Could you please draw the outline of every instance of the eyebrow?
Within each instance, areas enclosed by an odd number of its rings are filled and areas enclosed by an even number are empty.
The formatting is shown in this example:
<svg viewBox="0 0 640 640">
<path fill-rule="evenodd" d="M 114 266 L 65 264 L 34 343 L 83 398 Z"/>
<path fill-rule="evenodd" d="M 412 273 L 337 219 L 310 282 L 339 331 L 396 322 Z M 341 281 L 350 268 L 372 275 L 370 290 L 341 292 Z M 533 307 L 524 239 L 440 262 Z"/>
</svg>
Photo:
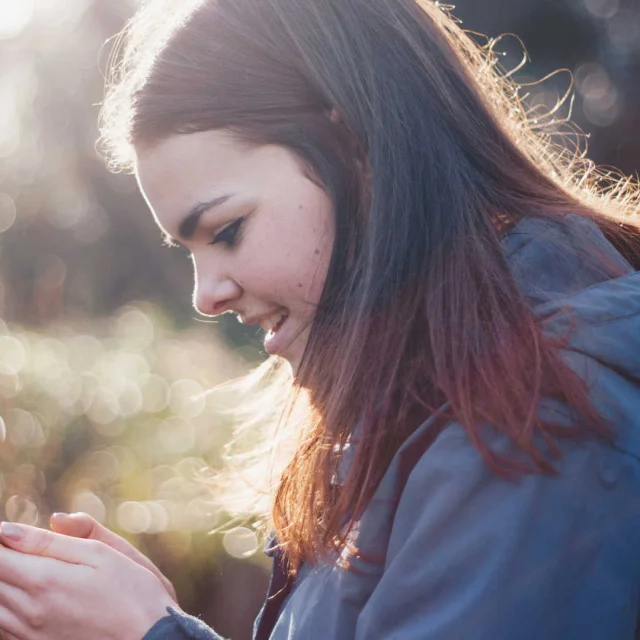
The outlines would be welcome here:
<svg viewBox="0 0 640 640">
<path fill-rule="evenodd" d="M 201 217 L 213 208 L 221 205 L 233 197 L 233 194 L 227 194 L 211 200 L 198 203 L 183 217 L 178 228 L 179 237 L 186 240 L 191 239 L 196 231 Z"/>
</svg>

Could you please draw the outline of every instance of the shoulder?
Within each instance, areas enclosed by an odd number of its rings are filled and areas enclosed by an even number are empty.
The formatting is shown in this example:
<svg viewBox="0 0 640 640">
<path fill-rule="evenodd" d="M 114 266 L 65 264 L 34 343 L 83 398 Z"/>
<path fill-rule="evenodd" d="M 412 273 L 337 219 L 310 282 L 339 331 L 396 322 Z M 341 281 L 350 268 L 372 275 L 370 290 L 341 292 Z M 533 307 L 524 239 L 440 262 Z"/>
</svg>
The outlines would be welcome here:
<svg viewBox="0 0 640 640">
<path fill-rule="evenodd" d="M 631 266 L 610 243 L 594 221 L 574 214 L 569 214 L 557 219 L 530 217 L 525 218 L 506 234 L 503 240 L 503 251 L 511 272 L 520 290 L 532 305 L 557 300 L 599 283 L 609 280 L 612 273 L 627 274 L 633 271 Z"/>
<path fill-rule="evenodd" d="M 400 627 L 407 637 L 439 640 L 450 637 L 547 639 L 633 637 L 637 613 L 637 590 L 640 579 L 640 549 L 637 544 L 640 528 L 640 467 L 634 458 L 596 441 L 566 442 L 557 476 L 529 475 L 512 482 L 492 474 L 460 426 L 451 423 L 421 456 L 409 474 L 391 523 L 383 574 L 360 619 L 364 638 L 391 637 Z M 509 447 L 489 429 L 484 437 L 496 438 L 495 447 Z"/>
<path fill-rule="evenodd" d="M 511 480 L 498 476 L 491 471 L 459 424 L 450 424 L 421 457 L 409 475 L 396 510 L 392 535 L 389 541 L 387 562 L 391 562 L 410 536 L 420 532 L 434 545 L 454 549 L 466 546 L 481 547 L 488 556 L 495 552 L 497 560 L 517 548 L 520 562 L 527 556 L 534 562 L 565 564 L 571 560 L 565 554 L 568 548 L 578 549 L 581 556 L 597 549 L 613 553 L 629 552 L 628 560 L 640 568 L 640 549 L 630 540 L 637 540 L 640 532 L 640 460 L 635 456 L 598 440 L 561 441 L 562 457 L 556 461 L 557 475 L 530 474 Z M 481 435 L 494 451 L 513 456 L 519 455 L 501 433 L 487 427 Z"/>
<path fill-rule="evenodd" d="M 503 238 L 505 256 L 518 287 L 528 301 L 545 337 L 560 346 L 563 358 L 588 384 L 595 407 L 617 429 L 617 444 L 640 458 L 640 272 L 635 271 L 606 238 L 595 222 L 576 215 L 568 215 L 556 221 L 538 218 L 525 218 Z"/>
</svg>

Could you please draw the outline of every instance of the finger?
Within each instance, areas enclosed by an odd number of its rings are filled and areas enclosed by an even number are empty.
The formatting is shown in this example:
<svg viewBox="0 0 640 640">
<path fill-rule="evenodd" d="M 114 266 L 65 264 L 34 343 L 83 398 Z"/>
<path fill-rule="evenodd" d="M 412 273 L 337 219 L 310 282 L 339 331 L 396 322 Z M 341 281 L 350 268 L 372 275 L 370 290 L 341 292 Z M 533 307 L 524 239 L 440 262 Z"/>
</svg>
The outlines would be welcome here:
<svg viewBox="0 0 640 640">
<path fill-rule="evenodd" d="M 50 521 L 51 526 L 54 532 L 65 535 L 80 538 L 96 540 L 104 543 L 136 561 L 147 560 L 145 556 L 126 540 L 113 532 L 86 513 L 65 514 L 61 513 L 56 513 L 51 516 Z"/>
<path fill-rule="evenodd" d="M 3 640 L 30 640 L 25 626 L 16 615 L 0 606 L 0 630 L 2 634 L 0 637 Z"/>
<path fill-rule="evenodd" d="M 24 590 L 16 586 L 4 582 L 0 582 L 0 606 L 11 611 L 18 616 L 21 617 L 23 612 L 29 608 L 30 598 Z"/>
<path fill-rule="evenodd" d="M 75 567 L 80 565 L 67 563 L 51 558 L 25 553 L 9 548 L 5 545 L 0 545 L 0 589 L 4 585 L 12 585 L 26 592 L 30 592 L 45 584 L 49 575 L 54 575 L 62 569 L 67 569 L 71 566 Z"/>
<path fill-rule="evenodd" d="M 5 584 L 0 584 L 0 640 L 21 640 L 27 637 L 24 634 L 26 626 L 24 612 L 28 610 L 29 606 L 29 601 L 23 591 L 15 587 Z"/>
<path fill-rule="evenodd" d="M 32 579 L 36 579 L 37 571 L 33 571 L 33 558 L 30 558 L 6 546 L 0 545 L 0 586 L 5 585 L 12 585 L 17 588 L 28 589 L 26 582 Z"/>
<path fill-rule="evenodd" d="M 55 513 L 50 516 L 49 523 L 51 528 L 54 532 L 74 537 L 98 539 L 98 530 L 94 527 L 94 523 L 98 524 L 92 517 L 84 513 L 76 513 L 72 514 L 62 513 Z"/>
<path fill-rule="evenodd" d="M 56 513 L 51 516 L 50 523 L 55 532 L 76 537 L 97 540 L 106 544 L 152 572 L 159 578 L 173 599 L 177 599 L 173 585 L 147 557 L 126 540 L 105 527 L 96 520 L 87 514 L 83 513 L 70 514 Z"/>
<path fill-rule="evenodd" d="M 48 530 L 22 524 L 4 522 L 0 523 L 0 536 L 2 543 L 10 548 L 23 553 L 51 558 L 74 564 L 82 564 L 94 567 L 97 566 L 98 560 L 96 556 L 100 549 L 93 541 L 73 538 L 55 533 Z"/>
</svg>

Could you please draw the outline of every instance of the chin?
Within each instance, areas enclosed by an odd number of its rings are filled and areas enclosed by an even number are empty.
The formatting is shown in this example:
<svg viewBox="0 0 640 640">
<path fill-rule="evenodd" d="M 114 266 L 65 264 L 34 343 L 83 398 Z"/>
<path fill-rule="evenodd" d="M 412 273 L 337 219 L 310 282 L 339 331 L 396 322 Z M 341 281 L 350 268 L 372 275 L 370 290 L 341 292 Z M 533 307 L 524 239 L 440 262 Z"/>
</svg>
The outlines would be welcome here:
<svg viewBox="0 0 640 640">
<path fill-rule="evenodd" d="M 279 356 L 282 361 L 286 362 L 290 373 L 295 379 L 298 375 L 307 340 L 307 336 L 298 336 L 296 340 L 289 344 L 287 348 L 283 349 L 283 353 Z"/>
<path fill-rule="evenodd" d="M 299 372 L 300 367 L 301 359 L 298 355 L 291 354 L 287 354 L 287 356 L 281 356 L 281 360 L 285 363 L 288 370 L 292 377 L 296 378 Z"/>
</svg>

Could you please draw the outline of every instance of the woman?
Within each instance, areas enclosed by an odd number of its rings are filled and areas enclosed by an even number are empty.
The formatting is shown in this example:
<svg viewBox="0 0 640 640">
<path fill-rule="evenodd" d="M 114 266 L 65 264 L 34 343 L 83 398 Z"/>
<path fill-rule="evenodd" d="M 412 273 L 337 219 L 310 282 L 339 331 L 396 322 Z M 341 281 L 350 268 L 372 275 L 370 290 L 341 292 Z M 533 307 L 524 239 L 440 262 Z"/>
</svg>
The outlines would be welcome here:
<svg viewBox="0 0 640 640">
<path fill-rule="evenodd" d="M 272 511 L 274 571 L 269 596 L 255 626 L 255 639 L 603 639 L 634 638 L 640 591 L 640 276 L 637 272 L 636 190 L 626 182 L 599 194 L 596 177 L 580 164 L 569 165 L 546 136 L 532 129 L 516 89 L 498 74 L 491 49 L 481 50 L 436 3 L 413 0 L 202 0 L 170 10 L 146 8 L 128 29 L 126 50 L 104 109 L 105 137 L 115 163 L 132 168 L 163 232 L 190 249 L 196 272 L 195 306 L 205 316 L 231 312 L 266 329 L 265 350 L 290 362 L 294 391 L 305 391 L 310 406 L 295 450 L 276 485 Z M 0 555 L 0 628 L 18 638 L 215 638 L 217 634 L 178 609 L 171 587 L 150 562 L 87 517 L 55 517 L 55 533 L 3 524 L 5 548 Z"/>
</svg>

